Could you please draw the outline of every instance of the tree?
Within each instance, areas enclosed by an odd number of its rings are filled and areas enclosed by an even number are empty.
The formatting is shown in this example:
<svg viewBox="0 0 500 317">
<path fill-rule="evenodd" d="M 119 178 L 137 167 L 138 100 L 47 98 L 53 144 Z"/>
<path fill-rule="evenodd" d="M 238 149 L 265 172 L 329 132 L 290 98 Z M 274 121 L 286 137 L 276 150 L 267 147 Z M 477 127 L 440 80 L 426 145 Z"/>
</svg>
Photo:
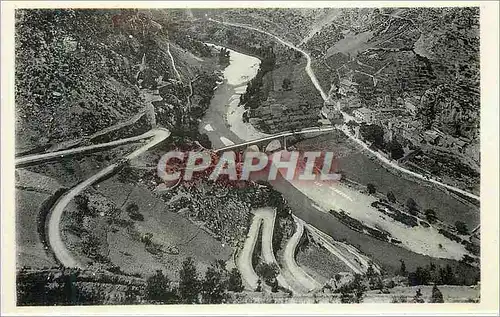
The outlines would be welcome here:
<svg viewBox="0 0 500 317">
<path fill-rule="evenodd" d="M 212 143 L 209 138 L 209 136 L 205 133 L 201 134 L 200 134 L 198 138 L 199 143 L 204 147 L 208 149 L 211 148 L 212 148 Z"/>
<path fill-rule="evenodd" d="M 444 268 L 440 268 L 439 270 L 439 274 L 440 284 L 445 285 L 452 285 L 456 284 L 455 274 L 454 274 L 453 270 L 449 264 Z"/>
<path fill-rule="evenodd" d="M 256 269 L 257 274 L 263 278 L 264 282 L 270 285 L 272 285 L 274 282 L 279 272 L 279 269 L 275 263 L 270 263 L 270 264 L 263 262 L 258 265 Z"/>
<path fill-rule="evenodd" d="M 458 233 L 462 235 L 467 235 L 469 232 L 467 226 L 464 222 L 460 221 L 456 221 L 455 223 L 455 227 Z"/>
<path fill-rule="evenodd" d="M 259 278 L 257 282 L 257 286 L 255 290 L 257 292 L 261 292 L 262 290 L 262 280 Z"/>
<path fill-rule="evenodd" d="M 355 120 L 351 120 L 347 122 L 346 125 L 351 128 L 359 126 L 359 122 L 358 124 Z"/>
<path fill-rule="evenodd" d="M 134 304 L 137 302 L 137 296 L 139 295 L 139 291 L 136 287 L 129 285 L 126 290 L 124 296 L 125 294 L 125 297 L 123 303 L 127 305 Z"/>
<path fill-rule="evenodd" d="M 390 142 L 387 147 L 390 152 L 391 156 L 391 158 L 397 160 L 403 157 L 404 156 L 404 152 L 403 148 L 401 144 L 395 140 L 394 140 Z"/>
<path fill-rule="evenodd" d="M 337 273 L 338 274 L 334 274 L 336 275 L 334 276 L 336 281 L 339 282 L 340 282 L 340 281 L 342 277 L 341 275 Z"/>
<path fill-rule="evenodd" d="M 378 125 L 374 124 L 369 125 L 363 124 L 360 127 L 360 132 L 362 137 L 367 141 L 372 143 L 376 146 L 380 148 L 382 148 L 384 144 L 384 138 L 383 140 L 384 132 L 384 131 L 382 127 Z"/>
<path fill-rule="evenodd" d="M 417 205 L 414 199 L 410 197 L 410 198 L 407 199 L 406 204 L 407 207 L 410 213 L 415 214 L 417 210 Z"/>
<path fill-rule="evenodd" d="M 224 269 L 219 264 L 215 263 L 207 269 L 202 285 L 202 290 L 203 302 L 207 304 L 219 304 L 224 302 L 227 296 L 226 291 L 226 283 L 224 279 Z"/>
<path fill-rule="evenodd" d="M 99 238 L 94 235 L 90 233 L 83 235 L 81 242 L 82 248 L 83 253 L 88 256 L 90 257 L 94 257 L 98 255 L 99 253 L 99 249 L 101 245 Z"/>
<path fill-rule="evenodd" d="M 284 91 L 288 91 L 292 89 L 291 84 L 291 80 L 288 78 L 284 78 L 282 84 L 282 88 Z"/>
<path fill-rule="evenodd" d="M 413 299 L 414 302 L 417 303 L 424 303 L 424 301 L 422 297 L 421 289 L 419 289 L 421 288 L 417 289 L 416 293 Z"/>
<path fill-rule="evenodd" d="M 367 186 L 368 192 L 369 194 L 373 194 L 376 193 L 376 189 L 375 185 L 371 184 L 373 183 L 368 183 Z"/>
<path fill-rule="evenodd" d="M 406 276 L 408 272 L 407 272 L 406 268 L 405 263 L 402 259 L 400 259 L 400 263 L 401 263 L 400 267 L 400 271 L 401 275 Z"/>
<path fill-rule="evenodd" d="M 393 192 L 391 191 L 390 190 L 387 194 L 387 198 L 390 202 L 395 203 L 396 203 L 396 198 Z"/>
<path fill-rule="evenodd" d="M 135 203 L 131 203 L 127 205 L 126 210 L 127 213 L 135 214 L 136 213 L 139 211 L 139 208 L 137 204 Z"/>
<path fill-rule="evenodd" d="M 427 220 L 430 222 L 428 223 L 434 223 L 437 219 L 437 217 L 435 211 L 432 209 L 426 209 L 424 212 L 425 215 Z"/>
<path fill-rule="evenodd" d="M 417 267 L 415 272 L 412 272 L 408 274 L 408 281 L 411 286 L 421 285 L 425 285 L 429 283 L 431 279 L 431 276 L 430 272 L 427 268 L 423 267 Z"/>
<path fill-rule="evenodd" d="M 61 274 L 54 275 L 53 273 L 37 272 L 30 274 L 18 273 L 17 278 L 17 301 L 18 305 L 42 305 L 46 306 L 51 305 L 92 305 L 103 304 L 105 300 L 101 286 L 96 285 L 90 290 L 82 286 L 78 282 L 78 272 L 71 269 L 62 271 Z"/>
<path fill-rule="evenodd" d="M 141 242 L 143 242 L 146 246 L 150 246 L 151 245 L 153 241 L 152 242 L 153 234 L 151 233 L 148 233 L 144 234 L 141 238 Z"/>
<path fill-rule="evenodd" d="M 290 211 L 286 208 L 287 206 L 282 194 L 273 188 L 270 189 L 269 197 L 268 201 L 270 206 L 276 207 L 277 212 L 278 216 L 286 216 L 288 213 Z"/>
<path fill-rule="evenodd" d="M 370 262 L 368 266 L 368 268 L 366 272 L 366 276 L 369 278 L 370 278 L 376 275 L 375 270 L 374 272 L 373 264 Z"/>
<path fill-rule="evenodd" d="M 241 274 L 237 268 L 233 268 L 230 272 L 229 274 L 228 285 L 228 290 L 231 291 L 238 292 L 242 292 L 244 288 L 243 285 Z"/>
<path fill-rule="evenodd" d="M 336 292 L 341 292 L 341 298 L 340 296 L 341 303 L 361 303 L 363 299 L 364 293 L 367 287 L 364 285 L 360 275 L 355 273 L 353 282 L 351 282 L 338 288 Z"/>
<path fill-rule="evenodd" d="M 155 274 L 147 279 L 146 284 L 146 298 L 151 301 L 158 302 L 166 303 L 170 303 L 175 301 L 175 293 L 171 287 L 171 282 L 168 276 L 164 275 L 161 270 L 157 270 Z"/>
<path fill-rule="evenodd" d="M 432 303 L 444 303 L 444 299 L 442 294 L 440 290 L 438 288 L 436 284 L 435 283 L 432 289 L 431 302 Z"/>
<path fill-rule="evenodd" d="M 198 296 L 200 292 L 200 288 L 201 284 L 199 280 L 198 275 L 193 259 L 189 256 L 183 263 L 182 267 L 179 273 L 180 280 L 179 285 L 179 294 L 181 303 L 189 304 L 198 303 Z"/>
<path fill-rule="evenodd" d="M 220 64 L 221 63 L 225 63 L 229 62 L 230 52 L 229 50 L 225 48 L 221 48 L 218 55 Z"/>
</svg>

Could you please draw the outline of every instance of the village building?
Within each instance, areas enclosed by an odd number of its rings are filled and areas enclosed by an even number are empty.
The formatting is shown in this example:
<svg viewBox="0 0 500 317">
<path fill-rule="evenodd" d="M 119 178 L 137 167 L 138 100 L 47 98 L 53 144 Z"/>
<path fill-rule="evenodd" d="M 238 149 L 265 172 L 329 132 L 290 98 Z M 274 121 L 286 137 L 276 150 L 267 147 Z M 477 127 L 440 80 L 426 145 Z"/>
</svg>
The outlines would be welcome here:
<svg viewBox="0 0 500 317">
<path fill-rule="evenodd" d="M 359 97 L 357 88 L 358 84 L 346 78 L 344 78 L 340 81 L 338 93 L 342 96 L 339 100 L 341 109 L 348 108 L 353 108 L 361 106 L 361 100 Z"/>
<path fill-rule="evenodd" d="M 364 123 L 371 124 L 375 121 L 376 117 L 376 113 L 373 111 L 365 107 L 361 107 L 363 108 L 355 109 L 353 112 L 355 119 L 360 123 Z"/>
<path fill-rule="evenodd" d="M 432 145 L 437 145 L 442 138 L 439 132 L 438 132 L 434 130 L 427 130 L 422 135 L 424 140 L 428 143 Z"/>
</svg>

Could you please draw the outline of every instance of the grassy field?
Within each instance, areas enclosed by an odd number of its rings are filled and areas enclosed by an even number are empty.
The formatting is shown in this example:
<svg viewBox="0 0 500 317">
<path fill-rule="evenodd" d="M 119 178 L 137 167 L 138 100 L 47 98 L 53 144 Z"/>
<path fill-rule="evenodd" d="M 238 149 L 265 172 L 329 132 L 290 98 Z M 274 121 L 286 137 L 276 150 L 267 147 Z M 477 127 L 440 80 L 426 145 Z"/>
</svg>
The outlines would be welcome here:
<svg viewBox="0 0 500 317">
<path fill-rule="evenodd" d="M 432 286 L 422 286 L 402 287 L 398 286 L 390 289 L 390 294 L 378 294 L 379 290 L 369 291 L 365 294 L 364 303 L 391 303 L 393 296 L 397 297 L 401 296 L 407 298 L 411 303 L 411 299 L 415 296 L 417 289 L 420 289 L 422 293 L 422 299 L 429 303 L 432 293 Z M 442 294 L 445 303 L 460 303 L 469 302 L 473 300 L 478 300 L 480 297 L 480 288 L 476 287 L 462 286 L 442 285 L 438 287 Z"/>
<path fill-rule="evenodd" d="M 180 215 L 166 211 L 165 203 L 153 194 L 144 186 L 140 184 L 125 184 L 118 181 L 116 176 L 99 184 L 98 191 L 113 200 L 118 207 L 124 208 L 132 202 L 138 205 L 139 211 L 144 217 L 144 221 L 134 221 L 135 230 L 140 234 L 152 233 L 154 242 L 162 245 L 165 249 L 169 247 L 174 247 L 178 250 L 179 254 L 169 254 L 165 253 L 159 258 L 146 251 L 143 243 L 137 240 L 127 232 L 123 230 L 108 233 L 109 255 L 113 263 L 119 266 L 126 272 L 148 274 L 153 273 L 157 269 L 163 269 L 169 272 L 177 272 L 181 266 L 185 257 L 193 257 L 200 271 L 204 271 L 208 265 L 217 259 L 228 260 L 232 253 L 232 248 L 223 245 L 199 227 Z"/>
<path fill-rule="evenodd" d="M 53 258 L 44 250 L 44 246 L 40 240 L 37 224 L 37 220 L 40 208 L 46 200 L 50 198 L 50 194 L 25 190 L 16 190 L 16 245 L 17 267 L 27 266 L 34 268 L 49 267 L 57 265 Z"/>
<path fill-rule="evenodd" d="M 52 256 L 45 250 L 41 234 L 43 234 L 43 213 L 50 207 L 50 203 L 57 198 L 57 192 L 63 190 L 61 185 L 54 179 L 40 174 L 31 172 L 25 169 L 17 169 L 15 173 L 16 185 L 16 243 L 17 267 L 27 266 L 34 268 L 49 267 L 57 265 Z"/>
<path fill-rule="evenodd" d="M 334 278 L 337 273 L 344 272 L 348 272 L 352 273 L 352 270 L 348 267 L 339 259 L 334 256 L 325 249 L 314 243 L 309 243 L 305 248 L 301 248 L 296 256 L 297 263 L 310 275 L 322 284 Z"/>
<path fill-rule="evenodd" d="M 59 159 L 55 161 L 50 161 L 43 164 L 30 166 L 26 168 L 27 170 L 45 175 L 54 179 L 64 186 L 68 187 L 72 187 L 93 175 L 114 162 L 118 161 L 118 159 L 132 152 L 141 146 L 143 143 L 137 142 L 116 147 L 108 150 L 92 153 L 88 153 L 77 155 L 69 156 L 63 159 Z"/>
</svg>

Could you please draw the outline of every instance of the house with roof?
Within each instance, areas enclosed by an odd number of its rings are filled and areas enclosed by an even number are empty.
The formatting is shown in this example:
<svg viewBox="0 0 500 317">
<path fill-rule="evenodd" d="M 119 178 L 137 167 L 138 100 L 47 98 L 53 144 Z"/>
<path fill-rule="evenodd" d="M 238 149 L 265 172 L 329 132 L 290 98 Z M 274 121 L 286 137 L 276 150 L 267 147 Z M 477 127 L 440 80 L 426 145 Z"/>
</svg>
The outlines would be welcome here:
<svg viewBox="0 0 500 317">
<path fill-rule="evenodd" d="M 418 110 L 418 106 L 420 102 L 419 98 L 412 96 L 414 97 L 405 98 L 404 101 L 404 106 L 409 113 L 413 116 L 415 116 L 416 115 Z"/>
<path fill-rule="evenodd" d="M 357 122 L 362 123 L 372 124 L 375 120 L 376 118 L 376 112 L 365 107 L 361 107 L 361 108 L 356 109 L 352 112 Z"/>
<path fill-rule="evenodd" d="M 341 108 L 346 108 L 361 107 L 361 101 L 358 95 L 358 90 L 357 88 L 358 84 L 352 81 L 347 78 L 343 78 L 340 80 L 338 92 L 341 96 L 339 100 Z"/>
</svg>

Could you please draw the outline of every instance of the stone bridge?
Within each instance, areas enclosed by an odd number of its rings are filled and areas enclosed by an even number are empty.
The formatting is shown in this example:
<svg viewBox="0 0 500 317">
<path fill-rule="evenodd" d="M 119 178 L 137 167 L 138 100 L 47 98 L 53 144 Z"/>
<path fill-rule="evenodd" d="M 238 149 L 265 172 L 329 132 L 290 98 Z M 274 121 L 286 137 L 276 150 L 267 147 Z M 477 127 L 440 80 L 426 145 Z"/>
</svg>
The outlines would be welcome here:
<svg viewBox="0 0 500 317">
<path fill-rule="evenodd" d="M 232 150 L 240 150 L 244 151 L 251 146 L 256 146 L 260 151 L 269 152 L 273 152 L 282 149 L 287 149 L 287 138 L 291 136 L 310 134 L 314 134 L 330 132 L 336 129 L 335 127 L 331 126 L 321 126 L 323 127 L 306 128 L 301 130 L 295 131 L 287 131 L 279 133 L 265 137 L 237 144 L 226 146 L 215 150 L 215 152 L 222 152 Z"/>
</svg>

